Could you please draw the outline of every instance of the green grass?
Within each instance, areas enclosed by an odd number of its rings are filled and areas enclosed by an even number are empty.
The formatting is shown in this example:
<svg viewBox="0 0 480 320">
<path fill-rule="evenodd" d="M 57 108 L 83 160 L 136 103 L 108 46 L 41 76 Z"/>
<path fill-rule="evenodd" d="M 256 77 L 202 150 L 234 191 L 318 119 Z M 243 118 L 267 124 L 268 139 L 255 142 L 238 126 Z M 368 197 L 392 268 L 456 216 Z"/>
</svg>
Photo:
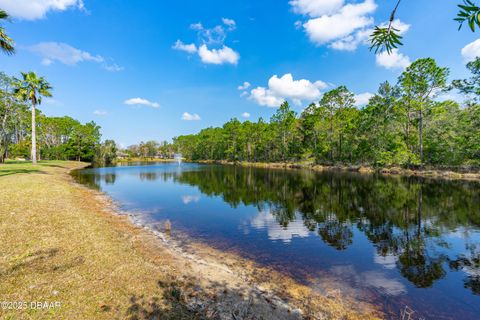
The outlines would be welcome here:
<svg viewBox="0 0 480 320">
<path fill-rule="evenodd" d="M 45 170 L 47 168 L 51 168 L 56 167 L 60 168 L 65 167 L 68 162 L 64 161 L 39 161 L 36 166 L 32 164 L 31 161 L 23 161 L 7 160 L 4 164 L 0 163 L 0 177 L 3 176 L 19 174 L 40 173 L 46 173 Z"/>
</svg>

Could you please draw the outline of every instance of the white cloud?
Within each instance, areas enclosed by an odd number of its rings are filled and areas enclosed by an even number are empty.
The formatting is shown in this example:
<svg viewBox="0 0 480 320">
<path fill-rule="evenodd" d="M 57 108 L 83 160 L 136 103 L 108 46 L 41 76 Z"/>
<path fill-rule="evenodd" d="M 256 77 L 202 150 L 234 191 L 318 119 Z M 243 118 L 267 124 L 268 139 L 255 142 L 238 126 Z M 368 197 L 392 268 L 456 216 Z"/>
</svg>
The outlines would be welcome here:
<svg viewBox="0 0 480 320">
<path fill-rule="evenodd" d="M 469 62 L 474 60 L 476 57 L 480 57 L 480 39 L 478 39 L 468 44 L 464 47 L 462 48 L 461 53 L 463 58 L 465 62 Z"/>
<path fill-rule="evenodd" d="M 92 113 L 95 115 L 100 116 L 104 116 L 108 114 L 107 111 L 103 110 L 96 110 Z"/>
<path fill-rule="evenodd" d="M 196 113 L 192 114 L 188 113 L 189 112 L 184 112 L 181 118 L 181 120 L 188 121 L 197 121 L 201 120 L 200 116 L 197 114 Z"/>
<path fill-rule="evenodd" d="M 308 15 L 312 17 L 318 17 L 323 15 L 330 14 L 334 13 L 344 5 L 344 0 L 293 0 L 289 2 L 292 7 L 294 12 L 301 14 Z"/>
<path fill-rule="evenodd" d="M 142 105 L 154 108 L 158 108 L 160 107 L 159 103 L 155 102 L 152 102 L 146 99 L 137 97 L 138 98 L 133 98 L 125 100 L 124 103 L 127 105 L 134 105 L 138 106 Z"/>
<path fill-rule="evenodd" d="M 386 51 L 383 52 L 376 55 L 376 61 L 377 65 L 384 67 L 387 69 L 397 69 L 395 68 L 403 69 L 407 68 L 411 63 L 410 58 L 407 56 L 401 53 L 399 53 L 398 49 L 393 49 L 391 53 L 390 54 Z"/>
<path fill-rule="evenodd" d="M 395 269 L 398 259 L 398 257 L 394 255 L 390 254 L 388 254 L 384 256 L 380 255 L 376 252 L 374 254 L 374 262 L 383 266 L 384 268 L 389 269 Z"/>
<path fill-rule="evenodd" d="M 321 94 L 319 88 L 325 88 L 325 82 L 319 81 L 312 83 L 305 79 L 298 80 L 294 80 L 292 74 L 286 74 L 279 79 L 276 74 L 270 78 L 268 84 L 269 88 L 278 95 L 282 97 L 286 97 L 299 100 L 313 100 L 319 98 Z"/>
<path fill-rule="evenodd" d="M 375 30 L 372 28 L 363 28 L 352 33 L 347 36 L 334 41 L 330 43 L 329 47 L 337 50 L 350 51 L 355 51 L 360 44 L 368 45 L 370 44 L 369 40 L 370 36 Z M 391 26 L 398 30 L 398 34 L 402 35 L 408 31 L 411 25 L 405 23 L 398 19 L 395 19 Z M 387 27 L 389 23 L 385 22 L 380 25 L 380 27 Z"/>
<path fill-rule="evenodd" d="M 200 24 L 195 24 L 196 27 L 192 28 L 193 29 L 198 31 L 198 36 L 201 42 L 207 44 L 213 44 L 218 45 L 223 44 L 226 38 L 226 32 L 223 26 L 219 25 L 216 26 L 212 28 L 205 28 Z M 230 28 L 229 31 L 231 31 Z"/>
<path fill-rule="evenodd" d="M 194 30 L 202 30 L 203 28 L 203 27 L 202 23 L 198 22 L 199 23 L 194 23 L 190 25 L 190 28 Z"/>
<path fill-rule="evenodd" d="M 284 227 L 280 225 L 273 214 L 269 211 L 260 211 L 250 222 L 251 226 L 255 229 L 260 230 L 266 230 L 270 240 L 280 240 L 285 243 L 289 243 L 294 237 L 298 237 L 303 238 L 309 236 L 310 232 L 305 226 L 302 219 L 296 215 L 294 221 L 289 222 L 288 226 Z"/>
<path fill-rule="evenodd" d="M 224 44 L 228 32 L 233 31 L 236 27 L 236 22 L 232 19 L 226 18 L 222 18 L 223 25 L 218 25 L 211 28 L 205 28 L 202 23 L 198 22 L 190 25 L 190 28 L 197 31 L 197 38 L 198 46 L 194 43 L 186 44 L 179 40 L 171 47 L 174 49 L 184 51 L 190 53 L 190 54 L 197 53 L 203 63 L 220 65 L 223 64 L 237 64 L 240 58 L 240 54 Z"/>
<path fill-rule="evenodd" d="M 406 23 L 405 23 L 399 19 L 395 19 L 392 24 L 392 27 L 398 30 L 398 34 L 402 35 L 404 34 L 410 29 L 411 25 Z M 385 22 L 381 24 L 380 27 L 384 28 L 388 27 L 389 23 L 390 22 Z"/>
<path fill-rule="evenodd" d="M 95 55 L 71 46 L 65 43 L 53 42 L 42 42 L 27 48 L 29 50 L 42 56 L 42 65 L 49 66 L 55 62 L 59 62 L 71 66 L 77 65 L 78 63 L 85 62 L 93 62 L 101 64 L 104 69 L 111 72 L 115 72 L 122 71 L 124 68 L 111 61 L 111 59 L 106 59 L 100 55 Z"/>
<path fill-rule="evenodd" d="M 251 90 L 250 98 L 260 105 L 272 107 L 277 107 L 287 99 L 291 99 L 295 104 L 299 105 L 304 100 L 312 101 L 318 99 L 321 95 L 320 90 L 325 89 L 328 85 L 324 82 L 319 80 L 314 82 L 313 83 L 306 79 L 294 80 L 291 73 L 283 75 L 280 79 L 277 75 L 271 77 L 268 82 L 268 88 L 262 87 L 258 87 Z"/>
<path fill-rule="evenodd" d="M 111 63 L 113 64 L 104 64 L 103 67 L 106 70 L 112 72 L 116 72 L 123 71 L 124 69 L 124 67 L 120 66 L 115 63 Z"/>
<path fill-rule="evenodd" d="M 369 100 L 375 95 L 369 92 L 364 92 L 366 93 L 357 94 L 354 98 L 356 102 L 356 105 L 361 106 L 368 104 Z"/>
<path fill-rule="evenodd" d="M 200 200 L 200 196 L 196 195 L 184 195 L 180 198 L 182 198 L 182 202 L 186 205 L 187 205 L 191 203 L 195 203 L 199 201 Z"/>
<path fill-rule="evenodd" d="M 252 85 L 248 82 L 244 82 L 244 83 L 236 88 L 239 90 L 245 90 L 247 89 Z"/>
<path fill-rule="evenodd" d="M 254 101 L 258 104 L 262 106 L 274 107 L 278 107 L 286 100 L 283 98 L 275 96 L 275 93 L 270 90 L 263 87 L 258 87 L 253 89 L 252 88 L 249 98 Z"/>
<path fill-rule="evenodd" d="M 321 13 L 320 15 L 316 14 L 311 14 L 316 11 L 311 11 L 310 15 L 314 17 L 308 20 L 303 25 L 304 28 L 308 36 L 312 42 L 318 45 L 326 44 L 341 39 L 347 41 L 346 37 L 351 36 L 355 38 L 354 34 L 356 31 L 369 29 L 375 20 L 370 15 L 376 10 L 377 6 L 374 0 L 365 0 L 364 2 L 358 3 L 350 3 L 338 8 L 338 4 L 335 12 L 331 14 L 319 11 L 316 13 Z M 341 47 L 337 43 L 336 47 Z"/>
<path fill-rule="evenodd" d="M 233 64 L 237 64 L 240 57 L 239 53 L 228 47 L 224 45 L 221 49 L 209 49 L 204 43 L 199 49 L 198 53 L 202 61 L 203 62 L 209 64 L 222 64 L 226 63 Z"/>
<path fill-rule="evenodd" d="M 187 52 L 188 53 L 192 54 L 197 52 L 197 48 L 195 44 L 194 43 L 188 44 L 184 44 L 181 40 L 177 40 L 173 46 L 172 47 L 173 49 Z"/>
<path fill-rule="evenodd" d="M 93 55 L 88 52 L 77 49 L 69 45 L 64 43 L 52 42 L 43 42 L 29 47 L 29 51 L 30 50 L 39 54 L 43 56 L 42 64 L 49 65 L 56 61 L 60 62 L 67 65 L 75 65 L 80 62 L 89 61 L 100 63 L 104 62 L 104 58 L 99 55 Z"/>
<path fill-rule="evenodd" d="M 236 28 L 236 24 L 235 20 L 227 18 L 222 18 L 222 22 L 227 26 L 228 26 L 229 29 L 232 30 Z"/>
<path fill-rule="evenodd" d="M 82 10 L 84 9 L 84 5 L 83 0 L 0 0 L 0 7 L 7 12 L 13 17 L 28 20 L 33 20 L 40 19 L 44 18 L 49 11 L 64 11 L 70 8 L 76 8 Z"/>
<path fill-rule="evenodd" d="M 243 112 L 245 113 L 242 113 L 242 117 L 245 118 L 250 118 L 251 114 L 247 112 Z"/>
<path fill-rule="evenodd" d="M 360 44 L 368 44 L 369 38 L 372 32 L 372 29 L 363 29 L 355 32 L 354 33 L 340 39 L 333 41 L 329 46 L 330 48 L 338 50 L 349 51 L 355 51 Z"/>
</svg>

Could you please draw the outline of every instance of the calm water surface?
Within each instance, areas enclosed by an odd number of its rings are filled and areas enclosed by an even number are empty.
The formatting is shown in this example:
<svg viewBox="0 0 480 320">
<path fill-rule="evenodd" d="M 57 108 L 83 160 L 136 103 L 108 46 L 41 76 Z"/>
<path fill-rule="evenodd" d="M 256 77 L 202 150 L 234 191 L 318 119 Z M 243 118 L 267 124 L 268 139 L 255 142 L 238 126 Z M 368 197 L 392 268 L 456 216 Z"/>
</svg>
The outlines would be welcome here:
<svg viewBox="0 0 480 320">
<path fill-rule="evenodd" d="M 288 171 L 228 166 L 168 163 L 144 165 L 138 163 L 123 166 L 82 170 L 75 173 L 77 180 L 103 191 L 119 202 L 124 210 L 140 212 L 146 223 L 160 222 L 170 218 L 174 231 L 180 231 L 222 250 L 230 250 L 287 274 L 321 291 L 334 288 L 359 299 L 380 304 L 391 320 L 397 318 L 406 305 L 416 311 L 412 319 L 480 319 L 480 184 L 472 182 L 431 180 L 416 178 L 385 177 L 333 172 Z"/>
</svg>

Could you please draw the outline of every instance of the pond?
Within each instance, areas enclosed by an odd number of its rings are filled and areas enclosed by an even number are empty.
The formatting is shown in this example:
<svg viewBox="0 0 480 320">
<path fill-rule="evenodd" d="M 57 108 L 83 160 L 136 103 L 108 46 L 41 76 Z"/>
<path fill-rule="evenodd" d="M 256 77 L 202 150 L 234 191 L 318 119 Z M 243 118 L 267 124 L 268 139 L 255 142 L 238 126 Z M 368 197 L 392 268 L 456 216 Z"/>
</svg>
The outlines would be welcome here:
<svg viewBox="0 0 480 320">
<path fill-rule="evenodd" d="M 408 177 L 389 177 L 342 172 L 315 172 L 303 170 L 285 170 L 185 163 L 151 164 L 133 163 L 115 167 L 86 169 L 73 173 L 78 181 L 105 192 L 120 204 L 123 210 L 140 213 L 145 224 L 171 220 L 173 236 L 178 232 L 222 250 L 233 251 L 262 265 L 269 266 L 321 291 L 333 287 L 360 300 L 377 303 L 392 320 L 407 306 L 415 311 L 415 319 L 479 319 L 480 309 L 480 184 L 476 182 L 438 180 Z"/>
</svg>

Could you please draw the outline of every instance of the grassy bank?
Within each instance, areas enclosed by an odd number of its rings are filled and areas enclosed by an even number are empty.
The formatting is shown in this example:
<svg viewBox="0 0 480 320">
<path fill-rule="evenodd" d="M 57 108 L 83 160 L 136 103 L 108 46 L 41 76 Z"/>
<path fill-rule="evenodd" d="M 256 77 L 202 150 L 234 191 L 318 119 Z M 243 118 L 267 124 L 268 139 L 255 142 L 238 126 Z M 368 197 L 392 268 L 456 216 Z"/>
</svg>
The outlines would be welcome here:
<svg viewBox="0 0 480 320">
<path fill-rule="evenodd" d="M 167 237 L 162 240 L 149 230 L 135 226 L 124 216 L 117 215 L 112 203 L 101 194 L 74 183 L 67 171 L 87 165 L 79 162 L 41 162 L 36 168 L 27 163 L 11 163 L 0 166 L 0 242 L 2 246 L 0 253 L 0 301 L 13 303 L 5 308 L 0 308 L 0 319 L 218 319 L 292 319 L 322 317 L 328 319 L 375 319 L 378 314 L 372 306 L 343 297 L 334 290 L 321 295 L 272 270 L 260 267 L 235 255 L 218 251 L 200 244 L 192 243 L 182 246 Z M 31 302 L 41 302 L 45 308 L 31 308 Z M 13 302 L 27 302 L 20 309 Z"/>
<path fill-rule="evenodd" d="M 261 162 L 236 162 L 224 161 L 200 160 L 199 163 L 215 163 L 227 165 L 236 165 L 248 167 L 287 169 L 302 169 L 311 170 L 319 172 L 324 171 L 346 171 L 364 173 L 376 173 L 386 175 L 394 175 L 413 176 L 434 178 L 447 179 L 470 180 L 480 181 L 480 172 L 473 172 L 454 170 L 450 168 L 443 169 L 435 168 L 412 169 L 396 167 L 374 168 L 369 166 L 353 165 L 337 165 L 333 166 L 324 165 L 320 165 L 304 162 L 269 163 Z"/>
</svg>

